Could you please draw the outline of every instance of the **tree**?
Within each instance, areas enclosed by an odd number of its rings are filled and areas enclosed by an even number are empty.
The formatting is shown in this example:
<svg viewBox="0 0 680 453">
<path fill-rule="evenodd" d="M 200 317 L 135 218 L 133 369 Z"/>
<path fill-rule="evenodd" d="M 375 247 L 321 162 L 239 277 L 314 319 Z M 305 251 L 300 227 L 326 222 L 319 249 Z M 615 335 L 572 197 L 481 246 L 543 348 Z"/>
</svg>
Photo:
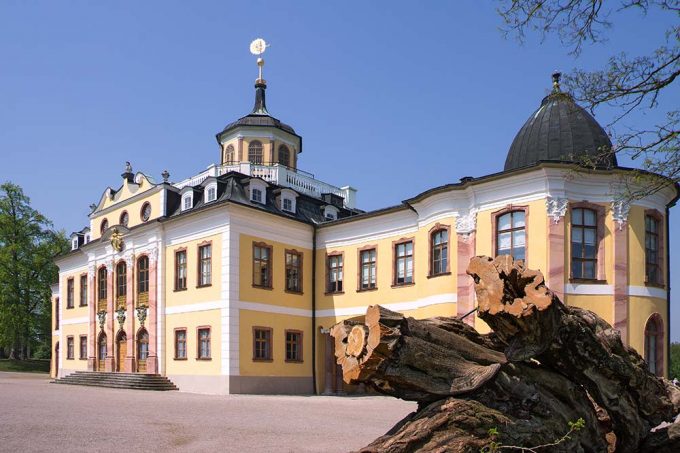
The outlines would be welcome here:
<svg viewBox="0 0 680 453">
<path fill-rule="evenodd" d="M 30 206 L 30 201 L 19 186 L 9 182 L 0 185 L 0 346 L 10 349 L 10 358 L 26 358 L 31 345 L 39 339 L 50 342 L 51 294 L 50 285 L 58 280 L 58 270 L 53 261 L 56 256 L 65 252 L 68 248 L 68 242 L 64 234 L 51 231 L 51 222 Z"/>
<path fill-rule="evenodd" d="M 543 38 L 549 35 L 557 35 L 565 46 L 569 47 L 573 55 L 578 56 L 586 44 L 606 42 L 606 33 L 616 15 L 629 10 L 636 10 L 645 15 L 652 10 L 672 15 L 677 21 L 666 32 L 664 42 L 648 55 L 629 56 L 625 51 L 612 56 L 603 68 L 592 72 L 576 69 L 564 77 L 564 85 L 572 94 L 577 102 L 583 103 L 593 114 L 600 107 L 610 107 L 615 114 L 607 126 L 613 138 L 614 148 L 600 150 L 603 158 L 612 153 L 624 153 L 642 161 L 642 172 L 638 172 L 629 180 L 627 197 L 634 199 L 644 197 L 680 180 L 680 112 L 677 108 L 678 103 L 670 99 L 671 108 L 665 112 L 665 119 L 657 124 L 637 125 L 626 124 L 635 116 L 636 122 L 640 121 L 639 116 L 631 114 L 659 108 L 663 96 L 671 93 L 673 85 L 680 74 L 680 27 L 677 20 L 680 10 L 680 0 L 622 0 L 606 3 L 602 0 L 500 0 L 501 6 L 497 9 L 504 23 L 503 31 L 524 41 L 528 31 L 539 32 Z M 664 175 L 667 179 L 651 176 L 648 172 Z"/>
<path fill-rule="evenodd" d="M 680 343 L 675 342 L 671 344 L 671 360 L 669 372 L 669 378 L 671 379 L 675 378 L 680 380 Z"/>
</svg>

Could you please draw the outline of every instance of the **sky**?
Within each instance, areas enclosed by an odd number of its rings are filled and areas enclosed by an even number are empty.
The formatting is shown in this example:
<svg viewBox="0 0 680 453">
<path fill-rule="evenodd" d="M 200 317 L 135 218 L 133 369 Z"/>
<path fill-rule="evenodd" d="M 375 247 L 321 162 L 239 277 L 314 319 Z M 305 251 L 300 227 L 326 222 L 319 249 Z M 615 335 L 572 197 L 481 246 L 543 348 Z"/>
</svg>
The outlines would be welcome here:
<svg viewBox="0 0 680 453">
<path fill-rule="evenodd" d="M 118 188 L 125 161 L 158 180 L 166 168 L 175 182 L 197 173 L 220 159 L 215 134 L 252 109 L 257 68 L 247 46 L 259 36 L 271 44 L 264 56 L 268 111 L 293 127 L 305 140 L 298 167 L 331 184 L 358 188 L 358 208 L 369 210 L 394 205 L 431 187 L 458 181 L 462 176 L 480 176 L 501 170 L 512 139 L 550 89 L 553 70 L 598 69 L 616 52 L 644 55 L 658 46 L 674 17 L 657 13 L 644 16 L 636 11 L 617 14 L 606 44 L 588 45 L 577 58 L 555 38 L 529 34 L 524 44 L 502 34 L 497 2 L 463 1 L 300 1 L 292 2 L 170 1 L 120 2 L 0 0 L 0 180 L 20 184 L 36 208 L 67 233 L 86 227 L 90 204 L 98 201 L 107 186 Z M 671 215 L 671 285 L 680 280 L 680 212 L 677 207 Z M 672 340 L 680 341 L 680 284 L 672 297 Z M 661 106 L 678 105 L 680 93 L 675 86 L 660 98 Z M 652 111 L 632 119 L 647 124 L 660 117 L 661 111 Z M 596 117 L 604 126 L 612 112 L 602 111 Z M 636 166 L 640 163 L 620 159 L 620 163 Z"/>
</svg>

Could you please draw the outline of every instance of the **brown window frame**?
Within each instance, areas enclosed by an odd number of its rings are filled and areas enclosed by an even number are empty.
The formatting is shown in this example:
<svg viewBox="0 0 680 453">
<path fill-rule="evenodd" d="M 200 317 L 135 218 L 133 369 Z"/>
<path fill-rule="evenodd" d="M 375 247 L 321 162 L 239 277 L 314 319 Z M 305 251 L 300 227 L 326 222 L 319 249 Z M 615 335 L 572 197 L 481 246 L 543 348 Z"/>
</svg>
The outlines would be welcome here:
<svg viewBox="0 0 680 453">
<path fill-rule="evenodd" d="M 437 223 L 428 231 L 429 244 L 428 251 L 429 255 L 428 257 L 429 267 L 428 276 L 429 278 L 448 275 L 451 275 L 451 226 Z M 434 256 L 436 247 L 442 248 L 442 245 L 434 245 L 434 235 L 445 231 L 447 234 L 447 239 L 445 244 L 446 250 L 444 256 L 446 260 L 446 266 L 439 272 L 434 272 L 435 265 Z"/>
<path fill-rule="evenodd" d="M 595 258 L 590 258 L 586 257 L 586 231 L 593 231 L 595 240 L 598 241 L 597 211 L 589 208 L 573 208 L 571 211 L 571 218 L 570 227 L 571 231 L 570 242 L 571 250 L 570 271 L 572 278 L 580 280 L 595 280 L 597 276 L 597 251 L 594 252 Z M 575 253 L 574 246 L 574 230 L 581 230 L 581 235 L 580 250 Z M 587 225 L 585 220 L 587 211 L 594 216 L 594 225 Z M 586 275 L 586 263 L 593 263 L 592 268 L 593 276 Z M 582 218 L 581 223 L 576 223 L 575 214 L 577 211 L 581 213 Z M 574 273 L 574 269 L 576 266 L 580 267 L 580 273 L 581 277 L 573 277 Z M 598 245 L 596 242 L 595 246 L 596 250 Z"/>
<path fill-rule="evenodd" d="M 82 360 L 87 360 L 88 356 L 87 355 L 87 335 L 80 335 L 79 338 L 79 359 Z"/>
<path fill-rule="evenodd" d="M 285 358 L 285 362 L 292 363 L 303 363 L 304 359 L 303 352 L 303 331 L 299 330 L 291 329 L 286 329 L 284 332 Z M 289 343 L 288 334 L 298 335 L 297 346 L 298 354 L 298 358 L 289 358 Z"/>
<path fill-rule="evenodd" d="M 116 263 L 115 270 L 115 293 L 116 297 L 115 300 L 117 309 L 126 304 L 127 292 L 127 274 L 128 270 L 127 267 L 127 263 L 123 260 Z M 123 272 L 120 271 L 123 269 Z"/>
<path fill-rule="evenodd" d="M 96 281 L 97 289 L 96 293 L 97 297 L 97 311 L 106 310 L 108 297 L 108 270 L 106 266 L 100 266 L 97 272 L 97 276 Z"/>
<path fill-rule="evenodd" d="M 145 254 L 138 257 L 136 261 L 136 275 L 137 279 L 136 290 L 138 303 L 143 303 L 148 302 L 148 295 L 150 283 L 150 261 L 148 255 Z M 145 262 L 145 266 L 141 265 Z"/>
<path fill-rule="evenodd" d="M 127 227 L 128 227 L 130 218 L 129 213 L 125 210 L 120 214 L 119 219 L 119 225 L 121 225 Z M 124 216 L 127 216 L 126 222 L 123 222 L 124 218 Z"/>
<path fill-rule="evenodd" d="M 212 286 L 212 241 L 205 241 L 197 245 L 197 288 L 200 288 Z M 204 282 L 203 263 L 205 261 L 207 261 L 209 265 L 208 268 L 209 268 L 207 282 Z M 209 258 L 202 258 L 202 250 L 209 249 Z"/>
<path fill-rule="evenodd" d="M 251 250 L 252 256 L 252 286 L 256 288 L 265 289 L 273 289 L 273 246 L 270 245 L 263 242 L 253 242 Z M 261 258 L 255 258 L 255 252 L 256 248 L 260 248 L 267 249 L 268 251 L 266 262 L 266 277 L 267 281 L 266 284 L 256 284 L 256 274 L 257 268 L 256 263 L 262 261 L 266 261 Z"/>
<path fill-rule="evenodd" d="M 67 349 L 67 354 L 66 359 L 70 360 L 74 360 L 75 358 L 75 353 L 74 336 L 70 335 L 71 336 L 67 336 L 67 346 L 66 351 Z"/>
<path fill-rule="evenodd" d="M 392 242 L 392 288 L 406 287 L 415 285 L 415 273 L 416 269 L 415 250 L 415 237 L 411 237 L 407 238 L 402 238 Z M 409 257 L 411 258 L 412 266 L 411 282 L 397 282 L 398 274 L 398 268 L 399 260 L 408 258 Z M 411 255 L 406 255 L 403 257 L 397 257 L 397 247 L 411 242 L 412 246 Z"/>
<path fill-rule="evenodd" d="M 100 225 L 100 235 L 102 235 L 108 228 L 108 220 L 109 219 L 105 218 L 101 220 Z"/>
<path fill-rule="evenodd" d="M 147 201 L 148 202 L 143 203 L 143 204 L 140 210 L 140 218 L 142 222 L 146 222 L 150 219 L 152 212 L 152 208 L 151 203 Z M 145 208 L 148 206 L 150 210 L 149 215 L 146 219 L 144 214 Z"/>
<path fill-rule="evenodd" d="M 224 164 L 233 164 L 237 162 L 235 158 L 235 150 L 234 145 L 230 144 L 225 148 L 224 155 Z"/>
<path fill-rule="evenodd" d="M 294 249 L 285 249 L 284 257 L 285 275 L 284 274 L 285 282 L 285 291 L 289 293 L 299 294 L 303 294 L 303 258 L 304 254 Z M 293 269 L 297 269 L 297 289 L 289 287 L 289 270 Z M 297 266 L 288 263 L 288 256 L 297 256 Z"/>
<path fill-rule="evenodd" d="M 253 347 L 252 360 L 256 362 L 273 362 L 273 329 L 269 327 L 257 326 L 252 326 L 253 343 Z M 263 340 L 267 346 L 266 350 L 267 354 L 268 352 L 267 357 L 257 357 L 257 344 Z M 258 331 L 265 331 L 268 333 L 268 337 L 264 339 L 258 339 L 256 333 Z"/>
<path fill-rule="evenodd" d="M 187 250 L 184 246 L 183 248 L 175 249 L 174 252 L 175 261 L 174 266 L 175 273 L 174 278 L 174 291 L 182 291 L 187 290 L 188 284 L 188 257 Z M 184 276 L 183 281 L 180 277 L 180 262 L 178 258 L 181 253 L 184 257 L 184 261 L 183 265 L 184 271 Z"/>
<path fill-rule="evenodd" d="M 491 214 L 492 230 L 492 248 L 494 256 L 498 256 L 498 238 L 500 233 L 518 231 L 523 229 L 525 234 L 524 257 L 523 262 L 524 260 L 525 266 L 528 262 L 529 252 L 529 214 L 530 214 L 528 205 L 514 205 L 510 204 L 505 207 Z M 511 222 L 511 228 L 506 230 L 498 230 L 498 222 L 503 215 L 516 212 L 524 212 L 524 227 L 519 227 L 513 228 Z M 511 233 L 511 250 L 513 250 L 514 237 Z"/>
<path fill-rule="evenodd" d="M 664 233 L 665 225 L 663 221 L 663 215 L 658 211 L 654 209 L 649 209 L 644 211 L 645 239 L 645 269 L 644 273 L 645 285 L 652 286 L 664 287 L 665 278 L 664 271 L 664 258 L 665 250 L 664 239 L 665 241 Z M 657 257 L 656 262 L 648 261 L 647 235 L 651 233 L 647 231 L 647 219 L 649 218 L 656 222 L 657 232 L 656 230 L 657 251 L 656 249 Z M 650 265 L 656 266 L 656 279 L 650 279 L 648 267 Z"/>
<path fill-rule="evenodd" d="M 59 297 L 55 297 L 55 330 L 59 330 L 60 326 L 60 299 Z"/>
<path fill-rule="evenodd" d="M 188 360 L 188 342 L 187 327 L 180 327 L 178 328 L 174 328 L 174 360 Z M 184 333 L 184 356 L 181 358 L 178 354 L 178 346 L 179 344 L 178 339 L 178 335 L 179 331 Z"/>
<path fill-rule="evenodd" d="M 279 145 L 279 146 L 277 150 L 277 162 L 289 168 L 291 167 L 290 163 L 291 159 L 290 160 L 291 156 L 290 149 L 284 144 Z M 287 158 L 285 164 L 283 161 L 282 163 L 281 154 L 283 150 Z"/>
<path fill-rule="evenodd" d="M 378 249 L 377 245 L 369 245 L 362 247 L 357 250 L 357 292 L 374 291 L 378 289 Z M 375 252 L 375 256 L 374 261 L 368 262 L 369 265 L 374 263 L 374 268 L 375 282 L 374 286 L 370 286 L 370 272 L 369 275 L 369 285 L 365 289 L 363 286 L 363 272 L 364 264 L 362 260 L 362 255 L 371 251 Z"/>
<path fill-rule="evenodd" d="M 75 281 L 73 277 L 69 277 L 67 280 L 67 303 L 66 307 L 67 309 L 71 309 L 75 308 Z"/>
<path fill-rule="evenodd" d="M 604 237 L 606 229 L 605 225 L 606 209 L 604 206 L 586 201 L 569 203 L 569 225 L 568 232 L 569 236 L 565 241 L 569 251 L 568 268 L 570 282 L 577 282 L 597 283 L 601 284 L 606 282 L 605 265 L 605 242 Z M 572 265 L 572 230 L 573 216 L 572 214 L 574 209 L 589 209 L 596 212 L 597 236 L 598 245 L 597 246 L 597 256 L 596 275 L 595 279 L 574 278 L 572 272 L 571 263 Z"/>
<path fill-rule="evenodd" d="M 88 274 L 80 274 L 79 291 L 79 306 L 84 307 L 88 305 Z"/>
<path fill-rule="evenodd" d="M 325 294 L 344 294 L 344 275 L 345 277 L 344 268 L 344 252 L 332 252 L 326 254 L 326 290 Z M 331 278 L 331 260 L 335 259 L 339 258 L 340 260 L 339 265 L 335 267 L 340 270 L 341 278 L 332 283 Z"/>
<path fill-rule="evenodd" d="M 645 323 L 644 338 L 644 349 L 643 356 L 650 372 L 662 378 L 664 374 L 664 357 L 665 353 L 664 348 L 665 344 L 664 340 L 665 330 L 663 319 L 659 313 L 652 313 Z M 652 370 L 649 360 L 650 350 L 652 344 L 649 337 L 651 336 L 650 327 L 653 322 L 656 332 L 654 332 L 655 342 L 653 343 L 655 356 L 654 369 Z"/>
<path fill-rule="evenodd" d="M 264 146 L 262 142 L 258 140 L 251 140 L 248 145 L 248 162 L 258 165 L 264 165 Z M 253 153 L 259 152 L 259 160 Z M 258 143 L 259 145 L 259 150 L 258 147 Z"/>
<path fill-rule="evenodd" d="M 197 347 L 196 356 L 196 360 L 207 361 L 212 360 L 212 347 L 211 343 L 212 337 L 211 326 L 198 326 L 196 329 Z M 201 345 L 202 341 L 201 336 L 201 331 L 207 331 L 208 333 L 207 339 L 208 349 L 208 355 L 206 356 L 202 355 L 201 350 Z"/>
</svg>

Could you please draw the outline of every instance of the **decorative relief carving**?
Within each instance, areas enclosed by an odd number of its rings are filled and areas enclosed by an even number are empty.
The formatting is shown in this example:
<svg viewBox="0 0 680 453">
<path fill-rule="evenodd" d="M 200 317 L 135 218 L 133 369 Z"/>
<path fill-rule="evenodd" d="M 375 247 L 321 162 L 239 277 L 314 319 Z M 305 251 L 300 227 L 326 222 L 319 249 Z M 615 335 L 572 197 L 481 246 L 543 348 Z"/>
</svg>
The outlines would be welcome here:
<svg viewBox="0 0 680 453">
<path fill-rule="evenodd" d="M 555 224 L 559 223 L 560 219 L 564 217 L 566 213 L 568 206 L 568 200 L 564 198 L 558 198 L 548 197 L 546 200 L 547 211 L 547 215 L 552 219 Z"/>
<path fill-rule="evenodd" d="M 113 228 L 110 238 L 110 241 L 111 245 L 115 252 L 119 252 L 123 250 L 123 236 L 119 231 L 117 228 Z"/>
<path fill-rule="evenodd" d="M 155 247 L 148 251 L 148 256 L 150 265 L 152 265 L 156 263 L 158 258 L 158 249 Z"/>
<path fill-rule="evenodd" d="M 103 332 L 104 329 L 104 326 L 106 318 L 106 314 L 107 314 L 105 310 L 104 310 L 97 312 L 98 323 L 99 321 L 100 328 Z"/>
<path fill-rule="evenodd" d="M 626 201 L 622 200 L 612 202 L 613 219 L 617 224 L 619 230 L 622 230 L 627 220 L 630 208 L 630 204 Z"/>
<path fill-rule="evenodd" d="M 95 277 L 96 273 L 96 265 L 94 265 L 88 267 L 88 280 L 92 280 Z"/>
<path fill-rule="evenodd" d="M 461 234 L 468 235 L 476 230 L 476 212 L 472 211 L 465 215 L 459 215 L 456 219 L 456 233 Z"/>
<path fill-rule="evenodd" d="M 119 323 L 120 327 L 122 330 L 126 319 L 126 316 L 125 309 L 121 307 L 116 311 L 117 319 Z"/>
<path fill-rule="evenodd" d="M 144 326 L 144 323 L 147 317 L 147 310 L 146 306 L 140 306 L 136 308 L 137 316 L 141 326 Z"/>
<path fill-rule="evenodd" d="M 127 267 L 130 268 L 133 266 L 134 262 L 134 255 L 131 253 L 127 253 L 124 258 L 126 263 Z"/>
</svg>

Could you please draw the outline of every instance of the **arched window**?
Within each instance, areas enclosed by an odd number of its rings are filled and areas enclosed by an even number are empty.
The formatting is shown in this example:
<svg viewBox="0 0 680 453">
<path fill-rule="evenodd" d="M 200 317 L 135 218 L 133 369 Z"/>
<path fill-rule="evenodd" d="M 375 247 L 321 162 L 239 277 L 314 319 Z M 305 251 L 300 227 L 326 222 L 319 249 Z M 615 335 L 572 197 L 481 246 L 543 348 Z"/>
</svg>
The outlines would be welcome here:
<svg viewBox="0 0 680 453">
<path fill-rule="evenodd" d="M 285 145 L 281 145 L 278 149 L 278 162 L 283 165 L 290 167 L 290 152 L 287 146 Z"/>
<path fill-rule="evenodd" d="M 497 217 L 496 222 L 496 255 L 511 255 L 515 259 L 526 259 L 526 215 L 524 210 L 518 210 L 505 213 Z"/>
<path fill-rule="evenodd" d="M 98 369 L 100 371 L 104 371 L 105 359 L 107 355 L 107 337 L 105 333 L 101 331 L 98 341 L 97 349 Z"/>
<path fill-rule="evenodd" d="M 596 279 L 598 267 L 597 259 L 598 251 L 598 238 L 597 213 L 595 210 L 584 208 L 574 208 L 571 213 L 571 272 L 572 278 L 579 279 Z"/>
<path fill-rule="evenodd" d="M 120 215 L 119 224 L 126 227 L 127 227 L 129 222 L 129 216 L 126 210 Z"/>
<path fill-rule="evenodd" d="M 100 234 L 103 234 L 108 228 L 108 221 L 105 217 L 101 222 L 100 227 Z"/>
<path fill-rule="evenodd" d="M 644 357 L 650 372 L 658 376 L 663 376 L 663 338 L 664 336 L 663 321 L 661 317 L 658 313 L 654 313 L 649 318 L 645 326 L 645 347 Z"/>
<path fill-rule="evenodd" d="M 254 140 L 249 143 L 248 152 L 248 159 L 250 163 L 257 164 L 263 164 L 263 146 L 260 141 Z"/>
<path fill-rule="evenodd" d="M 137 264 L 137 291 L 138 295 L 145 294 L 148 299 L 149 283 L 149 258 L 145 255 L 138 259 Z M 137 298 L 140 303 L 142 302 L 139 297 Z"/>
<path fill-rule="evenodd" d="M 224 163 L 227 164 L 232 164 L 235 162 L 234 149 L 233 145 L 228 145 L 225 150 L 224 157 Z"/>
<path fill-rule="evenodd" d="M 147 331 L 145 328 L 141 328 L 137 335 L 137 354 L 138 372 L 147 372 L 146 363 L 149 353 L 149 336 Z"/>
<path fill-rule="evenodd" d="M 448 253 L 448 229 L 438 229 L 431 233 L 430 238 L 430 275 L 432 276 L 444 274 L 449 272 Z"/>
<path fill-rule="evenodd" d="M 127 273 L 126 264 L 123 260 L 117 264 L 116 269 L 116 289 L 117 303 L 118 305 L 125 304 L 125 300 L 127 292 Z"/>
<path fill-rule="evenodd" d="M 98 271 L 97 287 L 98 287 L 98 301 L 104 301 L 104 307 L 105 307 L 107 296 L 107 271 L 106 267 L 101 267 Z"/>
</svg>

